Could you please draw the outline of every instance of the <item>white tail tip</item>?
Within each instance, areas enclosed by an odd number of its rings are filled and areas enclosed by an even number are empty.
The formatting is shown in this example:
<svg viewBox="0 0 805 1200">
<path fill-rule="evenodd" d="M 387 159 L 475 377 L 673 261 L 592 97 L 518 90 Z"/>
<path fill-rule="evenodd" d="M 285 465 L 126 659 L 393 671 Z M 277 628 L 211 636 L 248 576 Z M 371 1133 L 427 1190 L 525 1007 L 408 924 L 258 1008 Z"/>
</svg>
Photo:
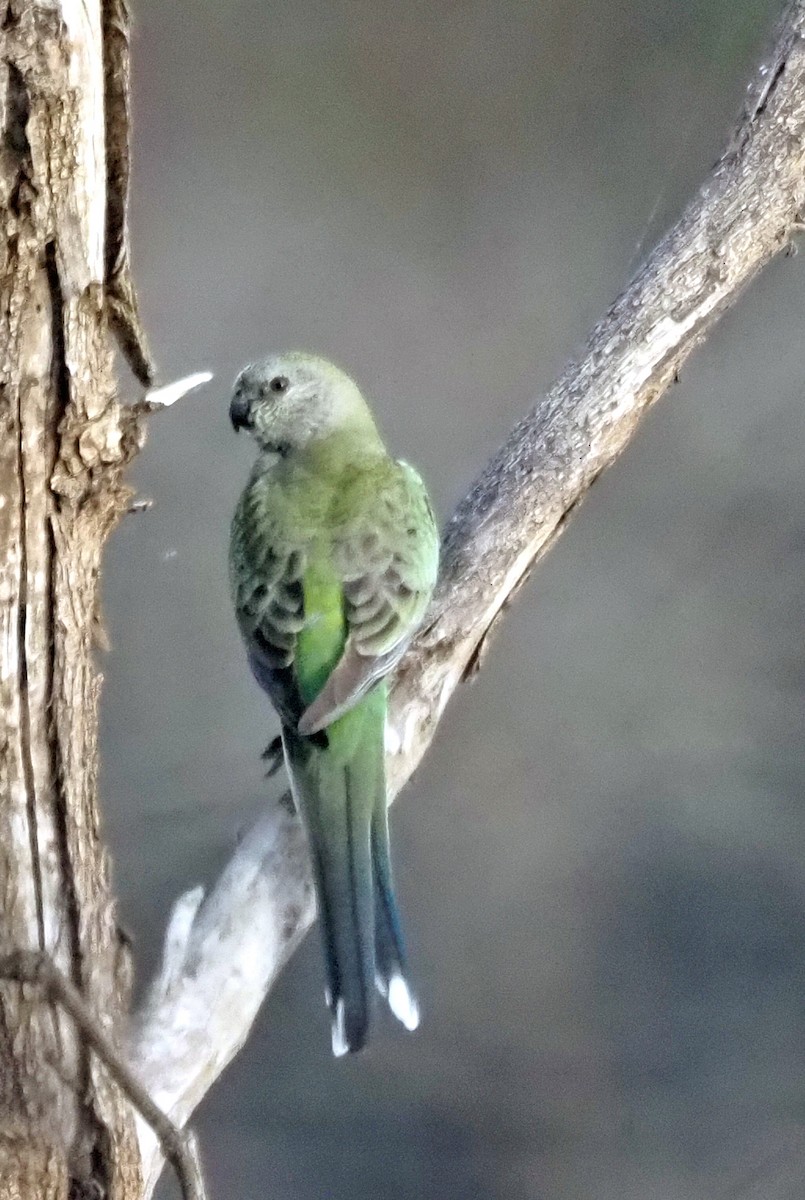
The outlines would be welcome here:
<svg viewBox="0 0 805 1200">
<path fill-rule="evenodd" d="M 391 1011 L 407 1030 L 413 1031 L 418 1027 L 420 1019 L 419 1009 L 415 998 L 403 976 L 395 973 L 391 978 L 388 985 L 388 1001 Z"/>
<path fill-rule="evenodd" d="M 339 999 L 336 1004 L 335 1011 L 333 1017 L 331 1030 L 332 1040 L 332 1050 L 335 1057 L 341 1057 L 347 1054 L 349 1048 L 346 1037 L 345 1020 L 345 1009 L 343 1000 Z"/>
</svg>

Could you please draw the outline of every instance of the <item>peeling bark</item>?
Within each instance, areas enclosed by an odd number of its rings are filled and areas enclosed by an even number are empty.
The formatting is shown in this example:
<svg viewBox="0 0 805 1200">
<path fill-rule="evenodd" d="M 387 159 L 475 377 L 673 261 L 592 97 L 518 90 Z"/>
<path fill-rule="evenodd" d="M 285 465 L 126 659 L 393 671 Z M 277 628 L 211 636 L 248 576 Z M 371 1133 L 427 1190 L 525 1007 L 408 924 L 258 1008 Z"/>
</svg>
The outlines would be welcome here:
<svg viewBox="0 0 805 1200">
<path fill-rule="evenodd" d="M 3 214 L 0 236 L 0 942 L 4 949 L 45 949 L 111 1030 L 118 1026 L 128 1001 L 118 982 L 119 952 L 106 852 L 100 835 L 97 796 L 97 710 L 99 683 L 92 646 L 102 545 L 130 497 L 120 473 L 140 442 L 136 419 L 117 404 L 106 312 L 106 170 L 101 7 L 76 0 L 50 4 L 11 0 L 2 21 L 0 196 Z M 140 1192 L 139 1158 L 131 1113 L 63 1015 L 24 984 L 0 986 L 0 1195 L 63 1195 L 68 1180 L 74 1196 L 136 1197 Z"/>
</svg>

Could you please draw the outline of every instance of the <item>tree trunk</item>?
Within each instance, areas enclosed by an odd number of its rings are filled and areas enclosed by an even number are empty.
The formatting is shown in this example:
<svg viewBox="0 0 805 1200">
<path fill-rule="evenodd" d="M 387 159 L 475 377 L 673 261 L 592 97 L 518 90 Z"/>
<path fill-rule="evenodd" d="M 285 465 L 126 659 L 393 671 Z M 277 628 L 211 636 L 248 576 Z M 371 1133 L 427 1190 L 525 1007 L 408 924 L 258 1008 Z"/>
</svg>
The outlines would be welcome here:
<svg viewBox="0 0 805 1200">
<path fill-rule="evenodd" d="M 98 631 L 98 580 L 102 544 L 129 500 L 120 473 L 140 441 L 137 417 L 116 401 L 108 313 L 136 345 L 136 323 L 127 309 L 125 227 L 126 14 L 122 8 L 92 0 L 9 0 L 2 15 L 0 203 L 0 681 L 0 950 L 42 948 L 76 985 L 107 1028 L 114 1029 L 127 1007 L 126 958 L 117 930 L 97 803 L 97 711 L 100 677 L 93 662 Z M 29 985 L 0 984 L 0 1197 L 139 1196 L 139 1158 L 131 1110 L 64 1015 Z M 143 348 L 138 364 L 142 378 L 148 374 Z"/>
</svg>

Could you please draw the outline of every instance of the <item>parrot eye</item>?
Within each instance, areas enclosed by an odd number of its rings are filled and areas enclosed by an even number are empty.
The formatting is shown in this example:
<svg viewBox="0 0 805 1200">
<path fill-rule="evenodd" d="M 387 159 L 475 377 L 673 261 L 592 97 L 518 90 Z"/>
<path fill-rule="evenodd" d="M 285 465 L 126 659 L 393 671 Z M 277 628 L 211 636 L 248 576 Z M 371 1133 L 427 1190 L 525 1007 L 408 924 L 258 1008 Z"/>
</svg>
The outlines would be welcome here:
<svg viewBox="0 0 805 1200">
<path fill-rule="evenodd" d="M 285 392 L 289 385 L 289 380 L 283 376 L 277 376 L 272 378 L 268 386 L 270 391 L 277 394 L 281 394 Z"/>
</svg>

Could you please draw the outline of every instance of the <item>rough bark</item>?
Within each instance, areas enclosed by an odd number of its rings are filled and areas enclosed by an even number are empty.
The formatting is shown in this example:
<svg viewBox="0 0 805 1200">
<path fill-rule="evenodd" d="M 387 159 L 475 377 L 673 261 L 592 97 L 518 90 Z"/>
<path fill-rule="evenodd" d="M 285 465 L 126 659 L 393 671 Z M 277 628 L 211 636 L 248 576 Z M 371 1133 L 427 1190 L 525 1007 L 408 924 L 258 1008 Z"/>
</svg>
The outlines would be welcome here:
<svg viewBox="0 0 805 1200">
<path fill-rule="evenodd" d="M 13 0 L 2 7 L 0 201 L 0 825 L 0 944 L 4 950 L 42 948 L 79 989 L 107 1028 L 115 1030 L 127 1004 L 97 797 L 97 710 L 100 683 L 92 652 L 98 609 L 98 580 L 103 542 L 129 499 L 121 470 L 138 445 L 137 419 L 117 404 L 106 309 L 107 253 L 106 68 L 101 5 L 83 0 Z M 141 1191 L 138 1149 L 130 1110 L 64 1015 L 28 985 L 0 985 L 0 1196 L 81 1196 L 136 1197 Z"/>
<path fill-rule="evenodd" d="M 153 372 L 137 318 L 128 265 L 126 194 L 128 179 L 128 44 L 125 0 L 6 0 L 0 7 L 0 203 L 3 209 L 0 231 L 0 954 L 44 949 L 101 1022 L 95 1048 L 122 1043 L 151 1097 L 182 1124 L 243 1042 L 264 994 L 314 917 L 304 842 L 296 819 L 283 809 L 268 811 L 244 840 L 209 898 L 197 890 L 179 899 L 168 931 L 162 971 L 129 1031 L 125 1030 L 128 970 L 116 929 L 106 854 L 99 829 L 96 738 L 99 679 L 92 653 L 99 632 L 97 587 L 103 542 L 129 500 L 122 471 L 140 443 L 143 407 L 125 410 L 115 398 L 110 330 L 114 331 L 136 376 L 148 384 Z M 453 689 L 476 668 L 498 616 L 600 472 L 622 452 L 645 409 L 663 392 L 684 359 L 752 276 L 789 242 L 805 200 L 805 0 L 788 8 L 774 52 L 753 83 L 741 126 L 700 193 L 593 332 L 583 355 L 522 421 L 463 502 L 446 531 L 442 580 L 429 619 L 398 673 L 389 732 L 390 770 L 397 791 L 425 751 Z M 132 1112 L 62 1008 L 29 983 L 0 983 L 0 1197 L 104 1197 L 133 1200 L 151 1192 L 160 1168 L 158 1139 Z"/>
</svg>

